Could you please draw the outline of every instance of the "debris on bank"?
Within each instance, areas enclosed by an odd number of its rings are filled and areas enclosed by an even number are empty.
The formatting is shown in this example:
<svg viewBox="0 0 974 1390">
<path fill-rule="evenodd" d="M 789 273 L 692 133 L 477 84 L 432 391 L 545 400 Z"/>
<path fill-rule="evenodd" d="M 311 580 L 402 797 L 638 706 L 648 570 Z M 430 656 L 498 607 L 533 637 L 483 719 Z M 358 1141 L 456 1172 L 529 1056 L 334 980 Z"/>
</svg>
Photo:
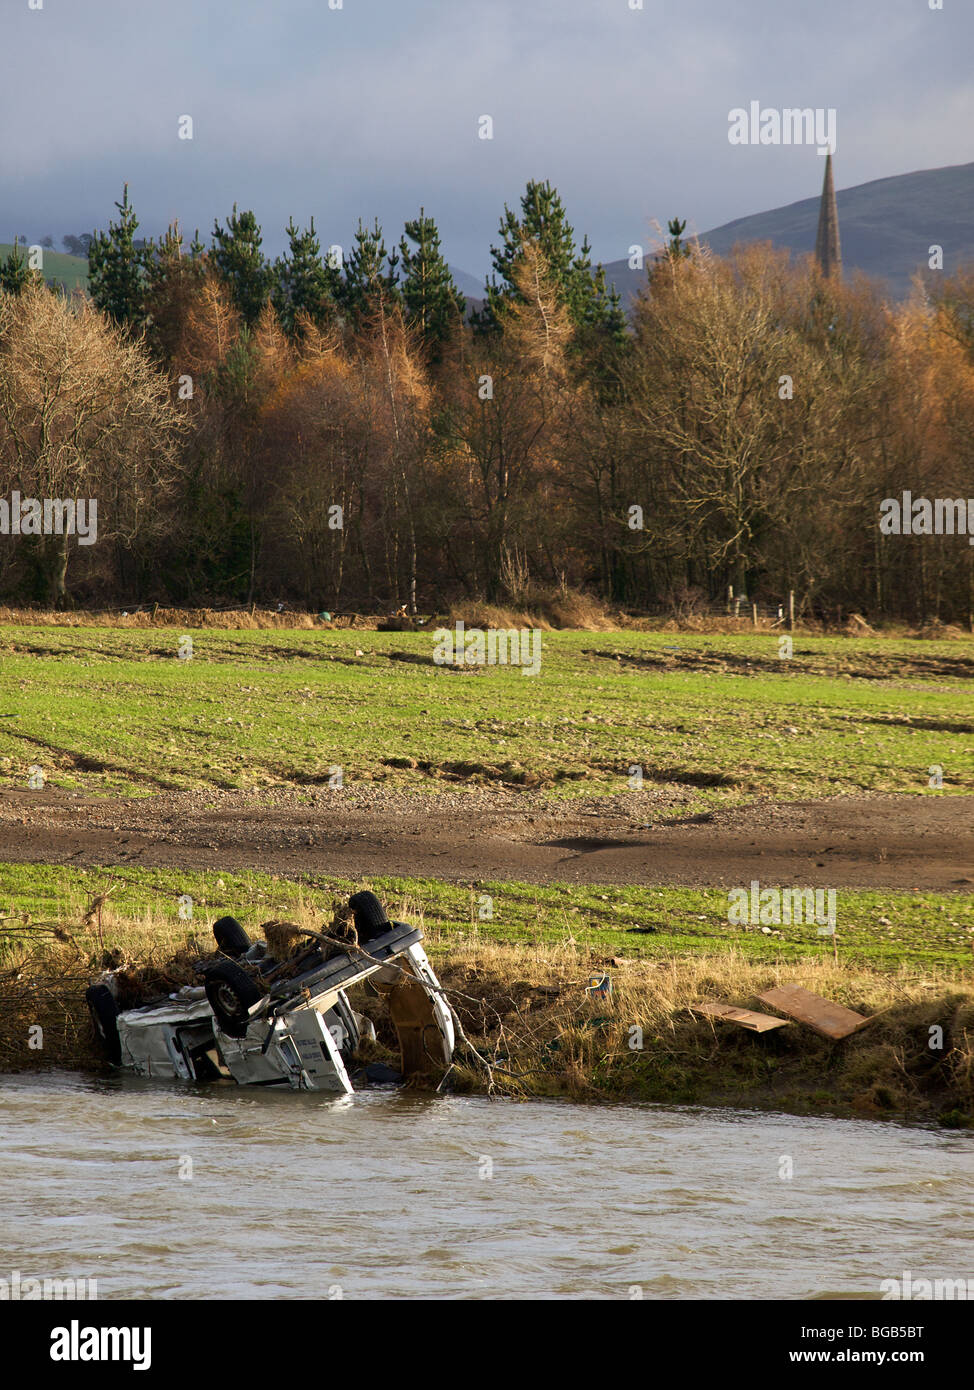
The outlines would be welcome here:
<svg viewBox="0 0 974 1390">
<path fill-rule="evenodd" d="M 779 1009 L 793 1018 L 805 1024 L 824 1037 L 837 1041 L 852 1035 L 870 1022 L 869 1018 L 792 984 L 788 984 L 765 992 L 758 996 L 762 1002 Z"/>
<path fill-rule="evenodd" d="M 760 1033 L 787 1025 L 790 1019 L 803 1023 L 823 1037 L 837 1042 L 851 1035 L 872 1021 L 866 1017 L 793 984 L 786 984 L 757 995 L 760 1001 L 788 1015 L 786 1019 L 710 1000 L 694 1006 L 696 1012 L 731 1022 L 751 1031 Z"/>
<path fill-rule="evenodd" d="M 694 1007 L 696 1011 L 708 1016 L 726 1020 L 751 1031 L 760 1033 L 788 1025 L 789 1021 L 759 1012 L 713 1001 L 705 1001 Z"/>
</svg>

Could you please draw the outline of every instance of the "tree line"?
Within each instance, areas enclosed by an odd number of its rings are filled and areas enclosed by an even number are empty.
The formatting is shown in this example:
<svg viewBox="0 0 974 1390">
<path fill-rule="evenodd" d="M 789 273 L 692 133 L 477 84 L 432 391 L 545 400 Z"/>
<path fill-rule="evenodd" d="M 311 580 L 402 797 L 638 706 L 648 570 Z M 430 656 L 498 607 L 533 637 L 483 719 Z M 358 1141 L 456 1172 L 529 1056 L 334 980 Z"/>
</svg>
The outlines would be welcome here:
<svg viewBox="0 0 974 1390">
<path fill-rule="evenodd" d="M 648 264 L 644 288 L 627 316 L 550 184 L 530 182 L 516 207 L 504 209 L 483 304 L 469 307 L 453 281 L 435 222 L 422 209 L 390 251 L 379 223 L 360 224 L 350 248 L 323 247 L 315 227 L 288 224 L 286 253 L 270 261 L 254 213 L 235 208 L 205 244 L 172 226 L 159 241 L 141 239 L 127 188 L 109 227 L 88 242 L 89 295 L 68 297 L 47 290 L 16 248 L 0 266 L 0 504 L 11 496 L 98 498 L 99 543 L 81 548 L 68 535 L 0 535 L 0 596 L 53 605 L 286 603 L 316 611 L 441 610 L 462 599 L 527 607 L 547 591 L 583 590 L 619 608 L 692 610 L 726 595 L 773 603 L 795 590 L 807 612 L 827 619 L 854 610 L 877 619 L 968 621 L 974 604 L 974 550 L 961 535 L 889 534 L 878 525 L 884 498 L 969 498 L 974 516 L 974 270 L 919 286 L 907 304 L 890 304 L 876 284 L 823 278 L 811 260 L 753 244 L 722 258 L 684 239 L 681 221 Z"/>
</svg>

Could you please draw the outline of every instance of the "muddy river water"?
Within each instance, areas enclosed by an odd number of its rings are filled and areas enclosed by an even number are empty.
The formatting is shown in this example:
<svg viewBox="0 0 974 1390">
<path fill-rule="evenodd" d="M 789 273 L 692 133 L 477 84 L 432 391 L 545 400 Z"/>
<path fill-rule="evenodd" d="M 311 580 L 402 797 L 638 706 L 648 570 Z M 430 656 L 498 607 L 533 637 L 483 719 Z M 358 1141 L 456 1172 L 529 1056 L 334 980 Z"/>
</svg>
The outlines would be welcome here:
<svg viewBox="0 0 974 1390">
<path fill-rule="evenodd" d="M 200 1089 L 127 1079 L 99 1080 L 63 1073 L 0 1077 L 0 1277 L 96 1279 L 98 1297 L 595 1298 L 807 1298 L 832 1293 L 877 1297 L 884 1278 L 974 1278 L 974 1143 L 969 1133 L 733 1111 L 430 1097 L 377 1090 L 346 1098 L 215 1086 Z"/>
</svg>

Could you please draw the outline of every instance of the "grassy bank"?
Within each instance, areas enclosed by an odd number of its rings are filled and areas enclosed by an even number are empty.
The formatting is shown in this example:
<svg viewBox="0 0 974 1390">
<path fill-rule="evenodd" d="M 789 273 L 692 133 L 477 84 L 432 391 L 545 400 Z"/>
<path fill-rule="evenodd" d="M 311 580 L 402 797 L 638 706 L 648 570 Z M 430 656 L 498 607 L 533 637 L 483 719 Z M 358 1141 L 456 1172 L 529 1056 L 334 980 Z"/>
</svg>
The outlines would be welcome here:
<svg viewBox="0 0 974 1390">
<path fill-rule="evenodd" d="M 536 885 L 509 881 L 458 885 L 430 878 L 385 877 L 372 880 L 368 886 L 451 944 L 465 939 L 530 948 L 567 945 L 615 956 L 655 958 L 666 955 L 707 957 L 732 952 L 754 963 L 800 964 L 834 957 L 833 941 L 819 935 L 816 924 L 783 925 L 769 935 L 728 923 L 728 892 L 721 890 L 573 884 Z M 25 864 L 0 865 L 0 916 L 73 926 L 81 923 L 92 900 L 110 889 L 103 920 L 142 924 L 151 937 L 165 929 L 186 930 L 179 917 L 180 899 L 189 897 L 201 932 L 218 916 L 230 912 L 246 924 L 302 912 L 364 885 L 322 873 L 294 880 L 258 873 L 163 871 L 130 866 L 118 871 Z M 836 942 L 840 960 L 857 967 L 893 972 L 899 970 L 971 973 L 974 938 L 974 895 L 838 890 Z"/>
<path fill-rule="evenodd" d="M 31 766 L 40 766 L 51 784 L 102 794 L 210 787 L 246 790 L 326 782 L 333 767 L 342 767 L 345 785 L 382 780 L 420 793 L 448 781 L 540 787 L 556 797 L 624 792 L 632 767 L 640 768 L 646 785 L 689 787 L 694 807 L 771 795 L 792 799 L 861 792 L 930 792 L 930 768 L 942 768 L 942 794 L 974 793 L 974 641 L 879 640 L 795 635 L 792 658 L 779 656 L 779 636 L 768 632 L 710 635 L 637 632 L 545 632 L 540 675 L 530 677 L 504 666 L 455 668 L 434 663 L 432 634 L 290 629 L 237 631 L 8 625 L 0 627 L 0 785 L 26 787 Z M 192 636 L 192 659 L 179 659 L 184 635 Z"/>
<path fill-rule="evenodd" d="M 811 1113 L 854 1113 L 966 1125 L 974 1118 L 974 986 L 970 969 L 969 904 L 904 895 L 840 894 L 838 954 L 810 928 L 792 928 L 773 938 L 726 925 L 726 898 L 712 893 L 497 885 L 493 921 L 478 920 L 483 886 L 471 891 L 424 881 L 394 880 L 372 884 L 397 916 L 423 925 L 432 960 L 481 1059 L 461 1057 L 448 1082 L 457 1089 L 605 1101 L 618 1099 L 765 1107 Z M 88 909 L 112 882 L 108 874 L 12 865 L 4 869 L 0 962 L 0 1068 L 101 1067 L 83 1004 L 83 991 L 108 951 L 152 971 L 176 954 L 210 951 L 209 922 L 232 911 L 252 930 L 274 915 L 317 925 L 350 886 L 334 880 L 300 884 L 260 876 L 139 874 L 115 885 L 98 913 Z M 874 1018 L 869 1027 L 840 1043 L 829 1043 L 798 1023 L 759 1036 L 701 1017 L 693 1008 L 707 998 L 766 1011 L 756 995 L 780 983 L 796 983 Z M 375 1017 L 381 1043 L 393 1043 L 381 1001 L 365 995 L 356 1004 Z M 612 1000 L 588 992 L 590 976 L 606 970 L 612 979 Z M 178 898 L 193 896 L 193 921 L 180 920 Z M 43 1028 L 43 1047 L 30 1047 L 31 1028 Z"/>
</svg>

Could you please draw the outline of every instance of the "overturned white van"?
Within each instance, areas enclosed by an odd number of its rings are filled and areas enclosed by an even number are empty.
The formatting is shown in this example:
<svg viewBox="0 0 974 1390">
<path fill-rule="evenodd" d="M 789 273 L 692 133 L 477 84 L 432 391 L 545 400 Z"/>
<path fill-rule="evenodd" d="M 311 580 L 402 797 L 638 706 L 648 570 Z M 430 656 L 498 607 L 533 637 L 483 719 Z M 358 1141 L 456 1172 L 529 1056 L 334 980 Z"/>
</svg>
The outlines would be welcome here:
<svg viewBox="0 0 974 1390">
<path fill-rule="evenodd" d="M 200 1081 L 230 1078 L 246 1085 L 288 1085 L 295 1089 L 353 1093 L 352 1060 L 363 1038 L 375 1038 L 374 1024 L 350 1005 L 346 991 L 366 979 L 386 998 L 400 1046 L 402 1076 L 441 1071 L 452 1061 L 455 1040 L 453 1014 L 421 944 L 422 931 L 403 923 L 390 922 L 375 895 L 363 891 L 348 899 L 355 926 L 339 944 L 319 934 L 294 930 L 308 939 L 291 960 L 275 960 L 265 941 L 251 942 L 235 918 L 223 918 L 213 927 L 219 952 L 196 967 L 203 982 L 122 1010 L 119 1005 L 121 971 L 107 971 L 85 995 L 94 1027 L 110 1062 L 143 1076 Z"/>
</svg>

